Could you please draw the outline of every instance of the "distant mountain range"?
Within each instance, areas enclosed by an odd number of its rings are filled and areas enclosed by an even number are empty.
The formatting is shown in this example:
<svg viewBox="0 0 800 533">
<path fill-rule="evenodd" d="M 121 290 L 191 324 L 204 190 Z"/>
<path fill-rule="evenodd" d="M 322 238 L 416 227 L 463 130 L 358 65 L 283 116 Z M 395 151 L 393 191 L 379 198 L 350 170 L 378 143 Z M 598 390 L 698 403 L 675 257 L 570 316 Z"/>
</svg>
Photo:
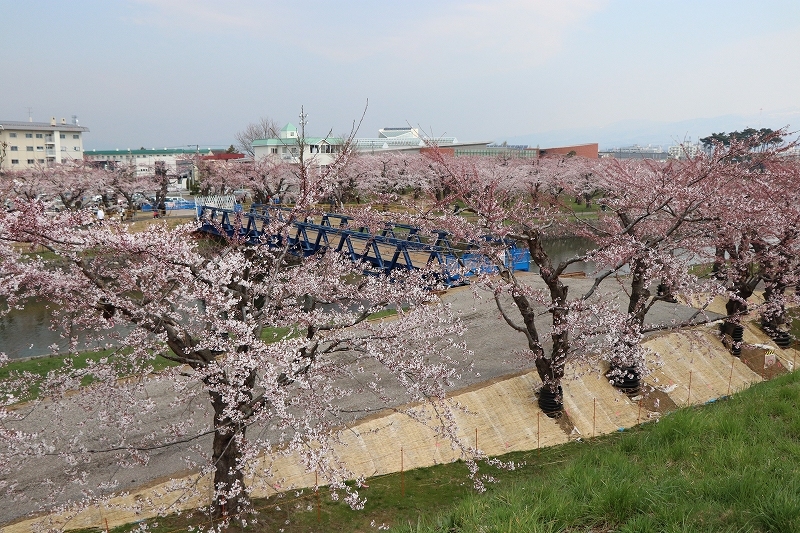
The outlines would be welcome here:
<svg viewBox="0 0 800 533">
<path fill-rule="evenodd" d="M 800 129 L 800 107 L 773 112 L 765 112 L 753 115 L 726 115 L 709 118 L 701 118 L 672 122 L 662 122 L 647 120 L 625 120 L 602 127 L 554 130 L 507 138 L 507 143 L 515 145 L 526 144 L 530 146 L 549 147 L 598 142 L 601 150 L 630 146 L 635 144 L 661 146 L 665 151 L 668 147 L 684 141 L 697 142 L 699 138 L 718 132 L 729 132 L 743 129 L 748 127 L 777 129 L 788 126 Z"/>
</svg>

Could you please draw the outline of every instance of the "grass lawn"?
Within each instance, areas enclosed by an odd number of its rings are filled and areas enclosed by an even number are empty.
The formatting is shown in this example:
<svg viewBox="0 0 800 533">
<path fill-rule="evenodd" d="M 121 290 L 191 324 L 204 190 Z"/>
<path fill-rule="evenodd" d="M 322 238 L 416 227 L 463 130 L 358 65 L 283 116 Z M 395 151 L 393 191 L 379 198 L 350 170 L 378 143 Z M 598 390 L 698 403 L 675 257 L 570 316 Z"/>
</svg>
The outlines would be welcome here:
<svg viewBox="0 0 800 533">
<path fill-rule="evenodd" d="M 368 500 L 364 511 L 352 511 L 341 503 L 331 501 L 326 490 L 295 492 L 254 502 L 259 510 L 259 525 L 232 526 L 231 531 L 305 533 L 325 531 L 367 532 L 385 525 L 398 532 L 630 532 L 800 532 L 800 374 L 792 373 L 753 387 L 717 403 L 675 411 L 658 421 L 626 431 L 537 451 L 513 453 L 502 457 L 519 465 L 513 472 L 484 468 L 499 480 L 481 495 L 473 490 L 462 462 L 372 478 L 361 492 Z M 184 531 L 191 525 L 210 524 L 206 518 L 183 515 L 152 521 L 150 531 L 162 533 Z M 113 529 L 119 533 L 133 530 L 132 525 Z"/>
<path fill-rule="evenodd" d="M 3 392 L 13 392 L 15 397 L 19 401 L 29 401 L 39 397 L 41 380 L 50 372 L 63 368 L 68 357 L 75 369 L 82 369 L 87 367 L 92 361 L 97 362 L 102 358 L 117 359 L 124 365 L 126 350 L 104 350 L 96 352 L 89 352 L 71 356 L 44 356 L 21 360 L 13 360 L 0 368 L 0 382 L 14 382 L 15 377 L 24 375 L 29 377 L 24 380 L 27 385 L 26 390 L 19 389 L 8 391 L 3 388 Z M 151 363 L 154 373 L 171 366 L 175 366 L 175 363 L 157 355 Z M 85 376 L 82 381 L 83 386 L 92 382 L 91 376 Z"/>
</svg>

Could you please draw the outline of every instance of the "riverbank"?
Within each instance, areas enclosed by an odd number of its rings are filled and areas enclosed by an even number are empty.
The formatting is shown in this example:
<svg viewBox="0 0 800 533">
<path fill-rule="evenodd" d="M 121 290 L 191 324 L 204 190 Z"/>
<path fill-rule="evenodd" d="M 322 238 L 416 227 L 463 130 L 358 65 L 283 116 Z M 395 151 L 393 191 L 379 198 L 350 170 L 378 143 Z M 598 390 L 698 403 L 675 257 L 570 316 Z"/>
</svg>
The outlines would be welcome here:
<svg viewBox="0 0 800 533">
<path fill-rule="evenodd" d="M 524 349 L 525 341 L 502 324 L 491 301 L 474 301 L 467 287 L 450 291 L 444 298 L 460 312 L 468 327 L 467 343 L 478 355 L 475 361 L 478 377 L 462 382 L 463 387 L 451 392 L 452 399 L 467 407 L 468 413 L 458 413 L 461 437 L 471 445 L 477 436 L 479 448 L 488 455 L 499 455 L 516 450 L 529 450 L 616 431 L 649 420 L 657 419 L 672 408 L 703 403 L 723 397 L 764 379 L 745 362 L 731 356 L 719 339 L 713 326 L 700 326 L 684 332 L 655 335 L 646 341 L 647 345 L 661 356 L 663 363 L 645 382 L 655 393 L 647 398 L 632 399 L 613 388 L 598 373 L 583 376 L 579 368 L 572 368 L 564 384 L 564 399 L 570 426 L 559 424 L 543 415 L 537 406 L 534 390 L 540 386 L 535 372 L 524 369 L 514 372 L 508 363 L 516 349 Z M 407 469 L 449 462 L 456 458 L 451 449 L 428 431 L 395 412 L 374 415 L 352 425 L 344 435 L 339 452 L 353 472 L 370 477 Z M 125 513 L 122 508 L 139 500 L 153 498 L 150 511 L 173 504 L 177 495 L 170 489 L 180 480 L 153 484 L 160 476 L 177 477 L 184 475 L 168 457 L 181 454 L 181 449 L 155 460 L 151 471 L 160 473 L 147 482 L 138 474 L 136 482 L 122 486 L 131 493 L 128 499 L 113 500 L 71 518 L 69 527 L 98 526 L 106 520 L 113 525 L 140 519 L 146 515 Z M 292 458 L 280 458 L 271 465 L 281 488 L 314 486 L 314 473 L 303 472 Z M 665 304 L 659 312 L 662 319 L 693 312 L 690 307 Z M 745 333 L 745 343 L 761 344 L 769 342 L 757 326 L 749 325 Z M 794 360 L 793 351 L 775 349 L 776 360 L 782 368 L 792 367 Z M 155 390 L 151 392 L 154 401 L 168 402 L 170 397 Z M 270 496 L 278 486 L 266 484 L 259 496 Z M 198 506 L 203 501 L 192 500 L 181 504 L 188 508 Z M 22 524 L 6 531 L 27 531 Z M 570 283 L 590 283 L 578 278 Z"/>
</svg>

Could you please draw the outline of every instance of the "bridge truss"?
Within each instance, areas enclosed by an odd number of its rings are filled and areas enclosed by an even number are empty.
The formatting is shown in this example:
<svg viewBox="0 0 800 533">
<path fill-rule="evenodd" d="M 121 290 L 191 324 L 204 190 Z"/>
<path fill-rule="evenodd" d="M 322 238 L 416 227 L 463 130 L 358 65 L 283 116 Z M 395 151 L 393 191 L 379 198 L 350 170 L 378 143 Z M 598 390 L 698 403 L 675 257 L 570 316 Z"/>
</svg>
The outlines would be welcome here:
<svg viewBox="0 0 800 533">
<path fill-rule="evenodd" d="M 313 220 L 293 221 L 287 237 L 270 234 L 269 229 L 274 221 L 288 222 L 289 207 L 270 206 L 245 212 L 205 205 L 197 207 L 201 227 L 199 231 L 207 234 L 237 239 L 251 245 L 288 246 L 289 252 L 301 258 L 331 250 L 344 254 L 353 262 L 370 264 L 373 270 L 388 274 L 397 269 L 412 270 L 439 264 L 442 280 L 448 287 L 466 283 L 465 276 L 497 269 L 485 256 L 469 251 L 475 247 L 453 245 L 447 232 L 438 230 L 425 234 L 414 226 L 388 222 L 380 232 L 374 233 L 367 228 L 352 226 L 353 218 L 342 214 L 324 213 L 319 222 Z M 515 270 L 528 271 L 530 267 L 530 252 L 525 248 L 517 248 L 511 243 L 506 249 L 505 266 Z"/>
</svg>

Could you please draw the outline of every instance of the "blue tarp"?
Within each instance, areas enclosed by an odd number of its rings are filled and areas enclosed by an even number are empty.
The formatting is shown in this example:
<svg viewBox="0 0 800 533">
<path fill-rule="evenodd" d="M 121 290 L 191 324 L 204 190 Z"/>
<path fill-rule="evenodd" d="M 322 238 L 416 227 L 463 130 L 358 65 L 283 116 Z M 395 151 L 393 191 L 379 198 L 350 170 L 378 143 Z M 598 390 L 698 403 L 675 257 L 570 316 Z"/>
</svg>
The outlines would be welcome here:
<svg viewBox="0 0 800 533">
<path fill-rule="evenodd" d="M 195 209 L 195 202 L 190 200 L 183 200 L 177 201 L 165 201 L 164 204 L 166 210 L 174 210 Z M 153 211 L 154 209 L 152 205 L 148 203 L 141 204 L 141 211 Z"/>
</svg>

